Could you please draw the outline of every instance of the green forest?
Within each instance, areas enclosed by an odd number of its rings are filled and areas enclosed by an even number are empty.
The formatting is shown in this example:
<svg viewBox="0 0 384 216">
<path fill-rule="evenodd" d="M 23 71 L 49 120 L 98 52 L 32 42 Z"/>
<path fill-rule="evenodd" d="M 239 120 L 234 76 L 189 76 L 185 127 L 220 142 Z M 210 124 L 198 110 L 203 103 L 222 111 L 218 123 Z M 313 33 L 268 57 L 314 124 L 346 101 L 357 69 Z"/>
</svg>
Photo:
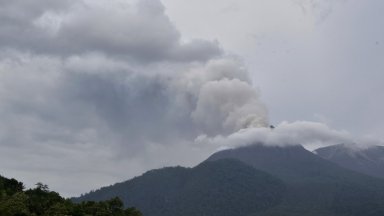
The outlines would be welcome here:
<svg viewBox="0 0 384 216">
<path fill-rule="evenodd" d="M 22 182 L 20 182 L 14 179 L 10 179 L 0 176 L 0 216 L 68 216 L 66 215 L 76 216 L 142 216 L 141 212 L 134 208 L 133 207 L 125 209 L 122 201 L 117 197 L 108 200 L 95 202 L 93 201 L 88 201 L 79 203 L 75 203 L 68 199 L 63 198 L 56 192 L 50 191 L 47 185 L 41 183 L 37 183 L 35 188 L 26 190 Z"/>
</svg>

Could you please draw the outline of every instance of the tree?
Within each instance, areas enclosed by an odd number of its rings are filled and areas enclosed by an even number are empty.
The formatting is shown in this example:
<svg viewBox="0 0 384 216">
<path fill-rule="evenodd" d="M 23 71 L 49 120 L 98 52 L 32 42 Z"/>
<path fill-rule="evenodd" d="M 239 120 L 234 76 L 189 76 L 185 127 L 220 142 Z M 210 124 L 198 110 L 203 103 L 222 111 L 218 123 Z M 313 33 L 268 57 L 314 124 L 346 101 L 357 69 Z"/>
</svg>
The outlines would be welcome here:
<svg viewBox="0 0 384 216">
<path fill-rule="evenodd" d="M 56 204 L 64 201 L 64 197 L 63 199 L 57 192 L 49 191 L 49 189 L 47 185 L 40 183 L 36 183 L 36 188 L 27 190 L 25 193 L 28 197 L 28 202 L 27 200 L 28 207 L 30 211 L 36 213 L 37 215 L 41 215 L 51 207 Z"/>
<path fill-rule="evenodd" d="M 14 179 L 8 179 L 0 176 L 0 216 L 68 216 L 66 215 L 76 216 L 142 216 L 140 212 L 133 208 L 125 209 L 122 201 L 117 197 L 111 199 L 106 201 L 95 202 L 91 201 L 78 204 L 71 201 L 71 200 L 62 198 L 57 192 L 50 191 L 48 186 L 40 182 L 36 184 L 35 188 L 24 191 L 24 187 L 22 183 L 17 181 Z"/>
<path fill-rule="evenodd" d="M 49 192 L 49 188 L 48 185 L 44 184 L 40 182 L 36 183 L 36 189 L 39 190 L 46 192 Z"/>
<path fill-rule="evenodd" d="M 27 195 L 22 192 L 18 192 L 10 197 L 6 200 L 0 203 L 0 215 L 7 215 L 22 216 L 26 216 L 30 215 L 29 212 L 27 205 L 27 201 L 28 199 Z"/>
</svg>

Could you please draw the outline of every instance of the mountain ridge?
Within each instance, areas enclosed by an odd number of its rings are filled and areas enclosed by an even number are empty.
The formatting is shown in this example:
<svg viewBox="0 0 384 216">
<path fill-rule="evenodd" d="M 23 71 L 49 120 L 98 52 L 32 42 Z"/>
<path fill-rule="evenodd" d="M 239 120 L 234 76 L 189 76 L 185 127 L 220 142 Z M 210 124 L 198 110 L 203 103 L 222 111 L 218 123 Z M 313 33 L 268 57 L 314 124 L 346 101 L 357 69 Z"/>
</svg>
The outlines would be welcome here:
<svg viewBox="0 0 384 216">
<path fill-rule="evenodd" d="M 362 148 L 357 146 L 344 144 L 335 145 L 319 148 L 313 151 L 314 153 L 323 158 L 337 164 L 341 167 L 368 175 L 384 179 L 384 146 L 370 146 L 366 148 Z"/>
</svg>

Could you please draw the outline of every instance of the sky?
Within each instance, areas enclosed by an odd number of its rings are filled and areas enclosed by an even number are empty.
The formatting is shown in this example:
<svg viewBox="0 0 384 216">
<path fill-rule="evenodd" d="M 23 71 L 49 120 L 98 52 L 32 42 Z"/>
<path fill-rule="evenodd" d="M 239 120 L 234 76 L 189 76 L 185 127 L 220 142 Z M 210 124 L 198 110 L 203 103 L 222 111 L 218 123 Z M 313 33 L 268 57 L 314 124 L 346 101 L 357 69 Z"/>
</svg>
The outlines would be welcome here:
<svg viewBox="0 0 384 216">
<path fill-rule="evenodd" d="M 339 143 L 357 143 L 362 146 L 383 144 L 384 101 L 381 93 L 384 89 L 384 30 L 379 24 L 383 17 L 384 2 L 377 0 L 236 0 L 161 0 L 37 0 L 33 2 L 15 0 L 0 2 L 0 175 L 16 178 L 30 187 L 40 181 L 67 197 L 74 196 L 139 175 L 150 169 L 176 165 L 194 166 L 217 150 L 260 142 L 280 146 L 301 144 L 309 149 Z M 272 131 L 268 125 L 276 125 Z"/>
</svg>

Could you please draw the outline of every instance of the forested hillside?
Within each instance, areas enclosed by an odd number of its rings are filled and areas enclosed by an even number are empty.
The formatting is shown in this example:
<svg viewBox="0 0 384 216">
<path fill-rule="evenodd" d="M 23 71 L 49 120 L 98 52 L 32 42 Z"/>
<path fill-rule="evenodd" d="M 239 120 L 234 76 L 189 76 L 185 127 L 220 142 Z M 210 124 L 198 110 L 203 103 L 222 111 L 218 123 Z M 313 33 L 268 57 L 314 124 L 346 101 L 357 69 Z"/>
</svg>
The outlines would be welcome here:
<svg viewBox="0 0 384 216">
<path fill-rule="evenodd" d="M 56 192 L 49 190 L 48 186 L 41 183 L 36 184 L 36 188 L 32 189 L 24 190 L 24 184 L 14 179 L 10 179 L 0 176 L 0 216 L 63 216 L 65 215 L 78 216 L 104 215 L 102 216 L 139 216 L 143 215 L 135 208 L 130 208 L 124 209 L 122 201 L 119 198 L 115 197 L 105 201 L 93 202 L 84 202 L 76 204 L 69 200 L 62 197 Z"/>
<path fill-rule="evenodd" d="M 283 180 L 288 186 L 284 200 L 280 205 L 268 210 L 265 215 L 289 216 L 312 215 L 320 216 L 325 215 L 329 216 L 333 215 L 342 216 L 380 216 L 384 215 L 384 180 L 372 177 L 345 169 L 308 151 L 300 145 L 282 147 L 257 144 L 218 152 L 209 157 L 208 161 L 212 161 L 230 158 L 239 160 L 255 168 L 271 174 Z"/>
<path fill-rule="evenodd" d="M 180 167 L 166 168 L 150 171 L 141 176 L 134 179 L 95 191 L 76 199 L 76 201 L 108 199 L 117 195 L 126 203 L 130 203 L 142 210 L 145 216 L 247 216 L 255 212 L 262 212 L 279 204 L 282 200 L 285 193 L 286 187 L 282 181 L 264 172 L 255 169 L 239 161 L 228 159 L 203 163 L 193 168 L 184 168 Z"/>
</svg>

